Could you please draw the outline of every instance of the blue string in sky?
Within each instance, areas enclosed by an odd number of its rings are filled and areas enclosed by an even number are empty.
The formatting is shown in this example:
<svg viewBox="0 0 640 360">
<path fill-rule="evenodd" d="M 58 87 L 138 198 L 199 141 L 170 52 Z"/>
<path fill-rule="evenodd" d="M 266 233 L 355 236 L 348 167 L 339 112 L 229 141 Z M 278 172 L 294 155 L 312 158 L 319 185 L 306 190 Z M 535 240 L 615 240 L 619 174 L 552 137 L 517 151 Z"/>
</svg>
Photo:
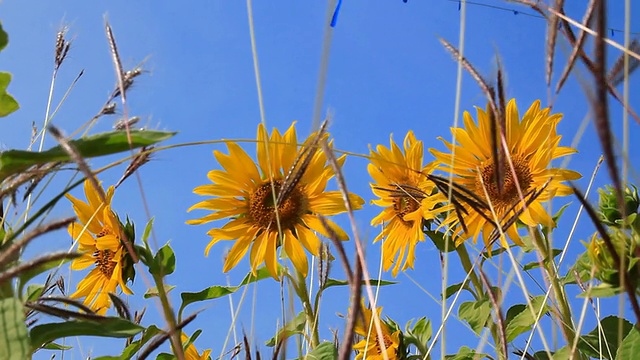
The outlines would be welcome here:
<svg viewBox="0 0 640 360">
<path fill-rule="evenodd" d="M 334 11 L 330 25 L 331 27 L 335 27 L 340 9 L 341 8 L 342 0 L 338 0 L 336 7 Z"/>
</svg>

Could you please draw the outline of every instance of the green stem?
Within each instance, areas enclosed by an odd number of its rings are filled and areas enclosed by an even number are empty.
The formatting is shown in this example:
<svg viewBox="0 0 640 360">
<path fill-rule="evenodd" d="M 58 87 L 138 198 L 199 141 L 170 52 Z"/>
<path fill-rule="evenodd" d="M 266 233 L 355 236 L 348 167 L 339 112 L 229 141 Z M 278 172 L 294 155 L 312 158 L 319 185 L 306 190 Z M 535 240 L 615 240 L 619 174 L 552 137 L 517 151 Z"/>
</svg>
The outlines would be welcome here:
<svg viewBox="0 0 640 360">
<path fill-rule="evenodd" d="M 184 354 L 180 337 L 180 330 L 176 331 L 177 325 L 173 310 L 170 303 L 166 293 L 164 284 L 163 280 L 163 276 L 156 274 L 152 274 L 156 285 L 164 314 L 164 316 L 169 326 L 169 329 L 175 331 L 170 337 L 171 343 L 173 347 L 177 359 L 186 359 Z"/>
<path fill-rule="evenodd" d="M 479 278 L 474 269 L 468 252 L 464 243 L 456 247 L 456 251 L 459 257 L 463 268 L 466 273 L 468 273 L 472 283 L 476 291 L 474 294 L 476 300 L 480 300 L 485 293 L 482 283 Z"/>
<path fill-rule="evenodd" d="M 543 265 L 546 272 L 559 308 L 560 320 L 563 331 L 569 344 L 573 344 L 576 336 L 575 331 L 573 328 L 572 313 L 564 289 L 560 284 L 558 275 L 554 263 L 553 256 L 550 251 L 548 245 L 539 229 L 535 227 L 533 239 L 536 246 L 543 256 Z"/>
<path fill-rule="evenodd" d="M 485 289 L 473 266 L 468 252 L 464 243 L 456 247 L 456 251 L 460 259 L 462 267 L 466 273 L 468 273 L 475 290 L 474 297 L 478 300 L 488 297 L 486 292 L 491 290 L 489 289 Z M 497 326 L 494 322 L 490 322 L 489 327 L 492 337 L 496 345 L 500 345 L 501 339 L 498 335 L 498 331 Z M 496 352 L 499 359 L 507 359 L 509 355 L 501 353 L 502 346 L 496 346 Z"/>
<path fill-rule="evenodd" d="M 305 277 L 299 272 L 295 269 L 296 279 L 294 284 L 294 288 L 298 297 L 301 301 L 305 314 L 309 328 L 311 332 L 310 336 L 311 340 L 311 349 L 313 349 L 319 345 L 320 341 L 319 339 L 317 313 L 313 309 L 310 300 L 309 294 L 307 290 Z"/>
</svg>

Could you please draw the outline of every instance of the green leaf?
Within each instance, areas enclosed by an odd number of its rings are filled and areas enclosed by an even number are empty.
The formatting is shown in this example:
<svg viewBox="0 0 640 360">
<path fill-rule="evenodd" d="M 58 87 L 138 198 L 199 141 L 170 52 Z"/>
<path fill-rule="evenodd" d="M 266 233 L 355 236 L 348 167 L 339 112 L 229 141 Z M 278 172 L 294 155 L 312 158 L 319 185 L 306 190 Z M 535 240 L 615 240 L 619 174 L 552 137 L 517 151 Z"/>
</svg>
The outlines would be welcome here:
<svg viewBox="0 0 640 360">
<path fill-rule="evenodd" d="M 51 342 L 42 347 L 44 348 L 42 349 L 53 350 L 67 350 L 72 349 L 72 346 L 68 346 L 62 345 L 55 343 Z"/>
<path fill-rule="evenodd" d="M 540 262 L 538 261 L 533 261 L 523 266 L 523 270 L 526 271 L 536 268 L 538 268 L 540 266 Z M 560 254 L 562 253 L 562 249 L 552 249 L 552 253 L 553 257 L 554 258 Z M 546 262 L 550 260 L 548 259 L 543 260 Z"/>
<path fill-rule="evenodd" d="M 595 298 L 600 298 L 611 297 L 621 293 L 624 290 L 618 286 L 614 286 L 606 283 L 602 283 L 597 286 L 591 288 L 578 295 L 578 297 L 583 298 L 588 296 Z"/>
<path fill-rule="evenodd" d="M 458 310 L 458 314 L 460 318 L 468 322 L 472 329 L 479 335 L 482 329 L 490 318 L 492 307 L 491 302 L 487 299 L 480 299 L 482 300 L 465 302 L 461 304 Z"/>
<path fill-rule="evenodd" d="M 159 295 L 157 288 L 155 286 L 147 290 L 143 296 L 146 299 L 154 297 L 158 297 Z M 171 285 L 165 285 L 165 289 L 167 293 L 168 293 L 176 287 L 177 286 Z"/>
<path fill-rule="evenodd" d="M 490 357 L 486 354 L 482 353 L 476 353 L 475 350 L 465 346 L 462 346 L 459 350 L 457 354 L 451 355 L 446 355 L 444 359 L 451 360 L 477 360 Z"/>
<path fill-rule="evenodd" d="M 146 130 L 130 130 L 131 144 L 128 140 L 128 136 L 126 131 L 117 131 L 102 133 L 68 142 L 76 148 L 82 157 L 96 157 L 118 153 L 145 146 L 149 146 L 174 136 L 175 132 L 154 131 Z M 69 156 L 60 145 L 43 152 L 35 152 L 19 150 L 10 150 L 0 153 L 0 180 L 1 180 L 12 174 L 18 173 L 34 165 L 57 161 L 71 161 Z"/>
<path fill-rule="evenodd" d="M 180 318 L 185 307 L 196 302 L 215 299 L 234 293 L 243 286 L 269 277 L 271 276 L 267 268 L 266 267 L 262 267 L 256 270 L 256 276 L 251 272 L 249 272 L 238 286 L 211 286 L 197 293 L 185 292 L 181 293 L 182 304 L 179 311 L 179 316 Z"/>
<path fill-rule="evenodd" d="M 126 347 L 120 356 L 114 357 L 116 359 L 124 360 L 128 360 L 132 358 L 148 341 L 158 334 L 163 331 L 154 325 L 152 325 L 145 329 L 140 339 L 132 342 L 130 345 Z"/>
<path fill-rule="evenodd" d="M 273 347 L 279 342 L 284 340 L 294 335 L 303 333 L 306 323 L 306 317 L 304 312 L 300 312 L 297 316 L 286 324 L 283 328 L 278 331 L 277 335 L 272 338 L 266 342 L 266 346 Z"/>
<path fill-rule="evenodd" d="M 0 117 L 4 117 L 14 112 L 19 109 L 19 104 L 6 90 L 11 80 L 11 74 L 6 72 L 0 72 Z"/>
<path fill-rule="evenodd" d="M 614 357 L 618 351 L 618 345 L 630 332 L 633 326 L 629 321 L 615 316 L 608 316 L 600 321 L 600 328 L 597 326 L 589 333 L 580 337 L 578 344 L 578 349 L 583 353 L 592 357 L 606 359 L 631 359 L 636 357 Z M 602 353 L 598 350 L 602 348 Z M 618 330 L 622 330 L 621 334 Z"/>
<path fill-rule="evenodd" d="M 455 244 L 451 236 L 447 236 L 443 233 L 430 230 L 426 230 L 424 233 L 431 239 L 440 252 L 450 252 L 455 250 L 456 248 Z"/>
<path fill-rule="evenodd" d="M 531 307 L 529 307 L 525 304 L 518 304 L 513 306 L 507 311 L 505 332 L 507 338 L 507 342 L 511 342 L 519 335 L 527 331 L 531 330 L 533 326 L 539 318 L 535 318 L 539 315 L 540 317 L 548 311 L 548 307 L 544 301 L 544 296 L 538 296 L 531 299 Z"/>
<path fill-rule="evenodd" d="M 161 247 L 158 251 L 154 257 L 153 261 L 149 268 L 150 272 L 155 275 L 167 275 L 172 274 L 175 270 L 175 261 L 176 263 L 175 254 L 168 243 Z"/>
<path fill-rule="evenodd" d="M 44 285 L 40 284 L 32 284 L 27 287 L 26 297 L 26 301 L 34 301 L 38 299 L 42 294 L 43 288 L 44 290 Z"/>
<path fill-rule="evenodd" d="M 617 351 L 615 359 L 631 359 L 637 356 L 640 352 L 640 332 L 637 328 L 633 327 L 630 331 L 624 338 L 620 346 Z"/>
<path fill-rule="evenodd" d="M 340 280 L 329 278 L 326 282 L 324 289 L 326 289 L 333 286 L 344 286 L 349 285 L 347 280 Z M 371 281 L 370 279 L 371 286 L 383 286 L 396 284 L 398 282 L 384 280 L 372 279 Z M 362 286 L 366 284 L 364 280 L 363 279 L 362 284 Z"/>
<path fill-rule="evenodd" d="M 422 317 L 416 322 L 415 326 L 411 329 L 407 329 L 407 334 L 413 337 L 417 340 L 419 344 L 423 345 L 427 344 L 430 339 L 432 335 L 432 331 L 431 322 L 426 317 Z"/>
<path fill-rule="evenodd" d="M 320 344 L 309 353 L 305 356 L 305 360 L 332 360 L 337 359 L 338 355 L 337 349 L 333 343 L 329 342 L 323 342 Z"/>
<path fill-rule="evenodd" d="M 15 298 L 7 298 L 0 300 L 0 359 L 16 360 L 29 359 L 31 354 L 29 347 L 29 339 L 27 333 L 27 328 L 25 322 L 24 310 L 21 302 Z"/>
<path fill-rule="evenodd" d="M 565 346 L 554 352 L 552 351 L 551 353 L 552 357 L 550 358 L 547 353 L 546 351 L 541 351 L 535 352 L 533 356 L 535 360 L 569 360 L 570 358 L 570 354 L 571 350 L 569 347 Z"/>
<path fill-rule="evenodd" d="M 76 320 L 46 324 L 35 326 L 31 329 L 30 334 L 32 349 L 37 349 L 52 341 L 66 337 L 77 336 L 93 336 L 119 338 L 125 338 L 133 336 L 141 332 L 144 328 L 127 320 L 116 317 L 108 317 L 98 321 Z"/>
<path fill-rule="evenodd" d="M 0 51 L 4 49 L 8 43 L 8 34 L 3 30 L 2 25 L 0 22 Z"/>
<path fill-rule="evenodd" d="M 468 285 L 469 284 L 462 283 L 459 283 L 448 286 L 445 291 L 445 299 L 447 299 L 459 291 L 463 289 L 470 291 L 472 291 L 471 290 Z"/>
<path fill-rule="evenodd" d="M 553 226 L 549 227 L 545 226 L 542 226 L 541 232 L 546 235 L 547 234 L 552 230 L 556 228 L 557 226 L 558 221 L 566 209 L 569 207 L 570 203 L 568 203 L 564 205 L 552 216 L 553 222 Z"/>
</svg>

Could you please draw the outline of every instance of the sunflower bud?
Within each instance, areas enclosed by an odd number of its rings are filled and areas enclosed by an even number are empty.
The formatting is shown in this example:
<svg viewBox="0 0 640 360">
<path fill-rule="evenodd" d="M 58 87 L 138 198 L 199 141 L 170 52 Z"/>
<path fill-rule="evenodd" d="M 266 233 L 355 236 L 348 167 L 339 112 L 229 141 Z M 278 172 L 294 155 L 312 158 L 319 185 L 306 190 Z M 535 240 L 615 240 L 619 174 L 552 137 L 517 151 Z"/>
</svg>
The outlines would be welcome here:
<svg viewBox="0 0 640 360">
<path fill-rule="evenodd" d="M 594 277 L 603 282 L 615 286 L 619 286 L 621 282 L 620 279 L 620 269 L 614 260 L 614 257 L 607 246 L 605 241 L 598 237 L 596 232 L 592 237 L 590 242 L 587 246 L 587 254 L 594 271 Z M 636 252 L 636 242 L 628 233 L 621 230 L 615 230 L 610 233 L 609 236 L 618 258 L 622 261 L 626 272 L 625 278 L 633 284 L 638 284 L 638 271 L 637 267 L 638 259 L 635 254 Z"/>
<path fill-rule="evenodd" d="M 606 225 L 619 227 L 624 220 L 623 215 L 619 208 L 616 193 L 614 188 L 608 185 L 603 189 L 599 189 L 600 198 L 599 201 L 599 214 L 602 222 L 606 224 Z M 624 209 L 624 216 L 628 216 L 637 213 L 640 205 L 640 200 L 638 194 L 638 189 L 632 185 L 627 187 L 626 187 L 623 193 Z"/>
</svg>

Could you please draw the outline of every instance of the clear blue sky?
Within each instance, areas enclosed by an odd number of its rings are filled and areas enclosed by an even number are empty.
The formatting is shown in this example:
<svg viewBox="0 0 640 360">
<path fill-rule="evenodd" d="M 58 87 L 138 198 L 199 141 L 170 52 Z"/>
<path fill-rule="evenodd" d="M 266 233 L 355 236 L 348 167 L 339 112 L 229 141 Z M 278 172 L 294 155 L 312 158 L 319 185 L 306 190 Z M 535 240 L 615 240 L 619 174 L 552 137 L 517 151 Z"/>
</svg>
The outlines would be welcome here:
<svg viewBox="0 0 640 360">
<path fill-rule="evenodd" d="M 54 34 L 63 26 L 68 26 L 72 49 L 59 74 L 53 100 L 55 108 L 73 79 L 84 69 L 83 75 L 52 121 L 68 134 L 93 116 L 100 108 L 115 85 L 114 72 L 104 32 L 104 16 L 111 22 L 125 68 L 132 68 L 146 57 L 145 74 L 128 94 L 129 114 L 140 116 L 146 127 L 180 132 L 168 144 L 227 138 L 253 138 L 260 118 L 245 1 L 196 1 L 192 2 L 112 1 L 80 2 L 63 1 L 1 2 L 0 19 L 11 40 L 0 56 L 0 70 L 14 74 L 9 89 L 23 108 L 0 122 L 0 149 L 26 148 L 33 124 L 42 125 L 53 65 Z M 398 142 L 410 128 L 429 147 L 442 147 L 436 136 L 449 138 L 453 117 L 457 65 L 439 43 L 439 36 L 457 45 L 460 12 L 456 1 L 379 1 L 345 0 L 334 32 L 323 112 L 331 108 L 335 115 L 330 130 L 338 149 L 367 154 L 369 145 L 388 144 L 390 132 Z M 300 137 L 309 134 L 317 81 L 326 9 L 325 1 L 255 1 L 253 11 L 267 123 L 282 130 L 297 119 Z M 211 152 L 224 147 L 209 145 L 163 151 L 141 170 L 143 186 L 154 221 L 159 246 L 170 240 L 178 260 L 177 272 L 166 281 L 179 286 L 172 297 L 177 308 L 180 291 L 198 291 L 211 285 L 237 284 L 249 268 L 246 260 L 227 275 L 221 274 L 224 244 L 217 245 L 208 259 L 203 256 L 208 226 L 193 227 L 183 222 L 200 214 L 187 214 L 185 209 L 201 199 L 191 189 L 208 181 L 205 172 L 217 166 Z M 495 55 L 500 54 L 507 73 L 507 96 L 517 98 L 522 113 L 536 98 L 548 105 L 544 75 L 545 21 L 528 15 L 533 11 L 500 1 L 481 0 L 485 4 L 505 6 L 521 13 L 474 5 L 467 6 L 466 56 L 489 79 L 496 74 Z M 402 274 L 398 276 L 399 285 L 381 290 L 380 301 L 386 313 L 401 324 L 414 317 L 427 316 L 439 324 L 440 306 Z M 256 300 L 256 344 L 261 344 L 274 334 L 280 306 L 278 285 L 268 279 L 249 290 L 240 321 L 240 328 L 251 329 L 251 303 Z M 217 357 L 230 322 L 227 298 L 188 307 L 187 312 L 207 308 L 186 331 L 205 330 L 197 342 L 198 349 L 211 348 Z M 564 145 L 569 145 L 589 107 L 576 76 L 572 76 L 555 102 L 554 111 L 566 114 L 557 131 L 564 135 Z M 440 295 L 440 262 L 437 250 L 428 241 L 418 247 L 416 269 L 407 273 L 436 298 Z M 140 232 L 147 221 L 137 182 L 130 178 L 115 194 L 114 207 L 120 215 L 130 214 Z M 590 124 L 569 166 L 586 177 L 577 183 L 584 188 L 601 151 L 593 128 Z M 365 159 L 349 158 L 345 166 L 349 187 L 368 201 L 372 199 Z M 347 290 L 331 289 L 323 303 L 322 324 L 342 330 L 343 322 L 334 313 L 346 313 Z M 116 355 L 121 342 L 84 338 L 81 351 L 73 338 L 67 342 L 76 347 L 64 357 L 77 360 L 87 355 Z M 474 334 L 452 319 L 448 328 L 448 353 L 453 353 L 461 344 L 475 346 Z M 484 95 L 466 73 L 463 80 L 461 109 L 468 110 L 485 105 Z M 24 254 L 28 257 L 45 250 L 67 248 L 71 241 L 64 231 L 45 240 L 38 241 Z M 362 237 L 371 240 L 378 231 L 367 225 L 379 209 L 368 204 L 357 216 Z M 623 1 L 609 1 L 609 19 L 611 28 L 623 29 L 624 20 Z M 579 241 L 594 231 L 588 220 L 583 219 L 570 247 L 571 255 L 583 250 Z M 574 200 L 555 236 L 561 247 L 578 208 Z M 140 299 L 147 286 L 139 274 L 130 300 L 132 310 L 141 310 Z M 147 301 L 146 323 L 164 324 L 154 301 Z M 611 116 L 616 136 L 621 137 L 621 107 L 612 101 Z M 570 50 L 562 37 L 558 44 L 557 71 L 562 67 Z M 72 215 L 71 205 L 62 200 L 51 215 L 51 219 Z M 380 246 L 369 245 L 369 268 L 376 273 Z M 585 1 L 567 3 L 567 14 L 581 18 Z M 639 77 L 635 73 L 631 82 L 631 104 L 638 104 Z M 124 167 L 102 174 L 105 185 L 116 182 Z M 103 118 L 93 131 L 109 131 L 115 118 Z M 638 124 L 631 123 L 631 151 L 637 150 Z M 462 273 L 454 265 L 450 273 L 451 281 L 461 282 Z M 609 182 L 606 171 L 599 172 L 597 184 Z M 65 184 L 63 173 L 52 183 L 52 189 Z M 112 158 L 91 161 L 96 168 L 109 162 Z M 513 286 L 514 301 L 522 301 L 520 291 Z M 632 31 L 640 31 L 637 17 L 632 20 Z M 622 33 L 616 32 L 612 39 L 623 42 Z M 584 67 L 579 66 L 578 76 L 587 77 Z M 611 63 L 620 53 L 612 49 Z M 332 339 L 326 327 L 322 338 Z M 342 276 L 336 263 L 334 277 Z M 49 354 L 41 351 L 38 358 L 48 358 Z M 245 147 L 253 155 L 254 145 Z"/>
</svg>

